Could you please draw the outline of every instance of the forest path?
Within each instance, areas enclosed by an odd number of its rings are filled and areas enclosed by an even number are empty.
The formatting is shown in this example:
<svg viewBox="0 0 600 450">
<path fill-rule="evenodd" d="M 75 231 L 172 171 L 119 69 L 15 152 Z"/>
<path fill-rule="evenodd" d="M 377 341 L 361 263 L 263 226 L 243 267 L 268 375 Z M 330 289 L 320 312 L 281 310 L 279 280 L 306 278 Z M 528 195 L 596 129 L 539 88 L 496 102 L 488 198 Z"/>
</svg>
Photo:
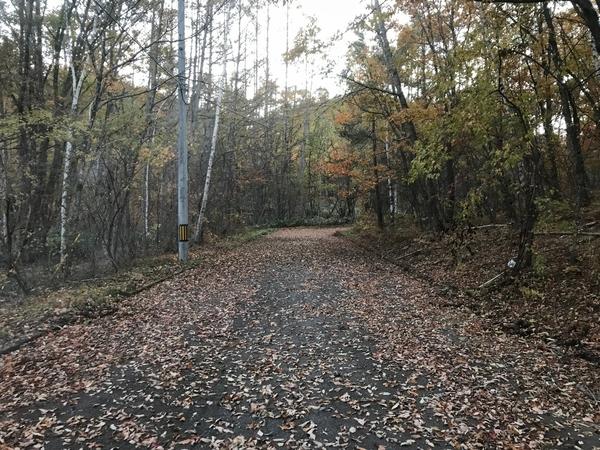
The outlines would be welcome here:
<svg viewBox="0 0 600 450">
<path fill-rule="evenodd" d="M 155 287 L 123 304 L 116 314 L 85 324 L 66 327 L 0 360 L 0 447 L 42 445 L 46 448 L 308 448 L 331 447 L 369 449 L 475 447 L 545 447 L 590 448 L 600 446 L 598 402 L 598 369 L 581 360 L 569 360 L 547 345 L 499 333 L 462 308 L 443 308 L 431 289 L 335 235 L 336 229 L 282 229 L 267 237 L 221 253 L 201 267 Z"/>
</svg>

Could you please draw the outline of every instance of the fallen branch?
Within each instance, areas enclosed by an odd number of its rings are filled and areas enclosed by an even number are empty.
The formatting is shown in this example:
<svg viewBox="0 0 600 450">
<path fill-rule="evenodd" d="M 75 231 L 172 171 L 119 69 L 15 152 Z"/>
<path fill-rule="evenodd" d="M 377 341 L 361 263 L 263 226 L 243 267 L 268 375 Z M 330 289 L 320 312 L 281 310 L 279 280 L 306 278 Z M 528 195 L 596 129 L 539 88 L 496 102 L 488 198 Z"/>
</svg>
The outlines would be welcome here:
<svg viewBox="0 0 600 450">
<path fill-rule="evenodd" d="M 5 347 L 0 349 L 0 356 L 10 353 L 17 350 L 23 346 L 39 338 L 48 332 L 39 331 L 31 335 L 21 338 L 17 340 Z"/>
<path fill-rule="evenodd" d="M 192 266 L 186 267 L 175 272 L 160 278 L 144 285 L 132 291 L 128 291 L 118 290 L 117 293 L 123 297 L 131 297 L 147 290 L 163 282 L 173 278 L 187 271 L 197 267 L 194 263 Z"/>
<path fill-rule="evenodd" d="M 505 224 L 488 224 L 472 227 L 470 228 L 474 229 L 478 229 L 495 228 L 501 228 L 510 226 L 512 224 L 507 223 Z"/>
<path fill-rule="evenodd" d="M 570 231 L 547 231 L 545 232 L 537 232 L 534 234 L 539 235 L 556 235 L 560 236 L 565 235 L 585 236 L 596 237 L 600 237 L 600 232 L 592 232 Z"/>
<path fill-rule="evenodd" d="M 399 257 L 398 259 L 403 259 L 417 254 L 422 252 L 424 250 L 422 249 L 417 249 L 417 250 L 410 252 Z"/>
<path fill-rule="evenodd" d="M 506 274 L 506 270 L 503 271 L 489 280 L 480 285 L 477 289 L 483 289 L 492 284 L 498 279 L 502 277 Z"/>
<path fill-rule="evenodd" d="M 595 237 L 600 237 L 600 232 L 574 231 L 544 231 L 540 232 L 536 232 L 536 235 L 579 235 Z M 509 223 L 505 224 L 488 224 L 472 227 L 471 228 L 476 230 L 480 229 L 495 228 L 502 228 L 510 226 L 512 224 Z M 594 226 L 598 223 L 595 221 L 584 224 L 584 228 L 589 228 Z"/>
</svg>

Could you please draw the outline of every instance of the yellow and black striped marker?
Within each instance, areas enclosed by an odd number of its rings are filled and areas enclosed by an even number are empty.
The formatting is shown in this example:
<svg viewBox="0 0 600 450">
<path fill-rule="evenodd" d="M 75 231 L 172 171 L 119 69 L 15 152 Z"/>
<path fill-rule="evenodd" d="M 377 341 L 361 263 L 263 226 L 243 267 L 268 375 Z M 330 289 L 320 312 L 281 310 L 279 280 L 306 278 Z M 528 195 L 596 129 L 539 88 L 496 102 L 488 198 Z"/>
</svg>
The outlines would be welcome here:
<svg viewBox="0 0 600 450">
<path fill-rule="evenodd" d="M 182 242 L 187 242 L 188 240 L 188 224 L 180 224 L 178 230 L 179 241 Z"/>
</svg>

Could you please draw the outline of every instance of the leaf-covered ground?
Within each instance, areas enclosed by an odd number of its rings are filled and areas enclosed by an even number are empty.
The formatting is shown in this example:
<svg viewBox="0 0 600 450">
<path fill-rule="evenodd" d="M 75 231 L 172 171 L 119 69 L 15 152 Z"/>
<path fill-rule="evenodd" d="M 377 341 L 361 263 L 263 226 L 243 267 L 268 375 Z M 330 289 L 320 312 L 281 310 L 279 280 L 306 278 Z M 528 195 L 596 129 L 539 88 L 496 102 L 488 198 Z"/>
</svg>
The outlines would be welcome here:
<svg viewBox="0 0 600 450">
<path fill-rule="evenodd" d="M 533 337 L 563 346 L 573 357 L 580 357 L 600 365 L 600 237 L 582 234 L 536 234 L 533 251 L 533 267 L 511 280 L 501 277 L 508 261 L 518 253 L 519 236 L 512 227 L 488 225 L 436 236 L 413 231 L 406 225 L 383 232 L 373 232 L 370 228 L 361 229 L 357 227 L 345 233 L 353 242 L 372 251 L 377 257 L 398 265 L 412 275 L 436 286 L 441 294 L 440 304 L 448 306 L 462 305 L 477 313 L 480 317 L 509 333 Z M 588 232 L 600 233 L 600 225 L 587 228 Z M 491 280 L 496 280 L 483 289 L 478 288 Z M 600 224 L 600 220 L 590 223 Z"/>
<path fill-rule="evenodd" d="M 215 254 L 212 261 L 142 293 L 119 305 L 116 313 L 85 324 L 66 326 L 0 359 L 0 447 L 61 448 L 363 448 L 367 449 L 420 448 L 600 448 L 599 368 L 583 360 L 564 359 L 561 349 L 544 341 L 507 335 L 466 309 L 441 307 L 432 288 L 334 235 L 336 229 L 295 229 L 279 231 L 259 240 Z"/>
<path fill-rule="evenodd" d="M 31 266 L 27 268 L 32 291 L 27 295 L 17 291 L 15 286 L 2 282 L 2 275 L 0 271 L 0 354 L 28 340 L 55 328 L 69 324 L 80 323 L 113 312 L 117 304 L 135 293 L 181 272 L 213 260 L 213 255 L 261 237 L 271 232 L 270 228 L 253 228 L 223 239 L 215 239 L 207 233 L 203 247 L 191 249 L 189 262 L 183 266 L 177 261 L 177 255 L 165 254 L 140 258 L 118 272 L 106 272 L 100 269 L 90 271 L 85 269 L 85 264 L 79 264 L 67 279 L 63 279 L 54 267 Z"/>
</svg>

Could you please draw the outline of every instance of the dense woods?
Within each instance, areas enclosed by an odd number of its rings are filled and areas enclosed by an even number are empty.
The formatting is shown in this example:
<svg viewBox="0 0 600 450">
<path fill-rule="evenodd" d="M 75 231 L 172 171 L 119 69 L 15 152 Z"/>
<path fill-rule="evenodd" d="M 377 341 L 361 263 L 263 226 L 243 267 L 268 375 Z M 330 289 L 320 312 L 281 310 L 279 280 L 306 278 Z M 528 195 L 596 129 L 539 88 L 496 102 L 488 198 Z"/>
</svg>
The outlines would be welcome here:
<svg viewBox="0 0 600 450">
<path fill-rule="evenodd" d="M 398 2 L 397 9 L 407 15 L 407 24 L 399 24 L 375 2 L 372 26 L 379 45 L 372 48 L 358 40 L 353 50 L 347 79 L 355 94 L 338 115 L 338 122 L 349 134 L 349 142 L 373 139 L 373 197 L 380 227 L 385 223 L 382 210 L 395 212 L 399 198 L 401 210 L 414 215 L 423 228 L 442 232 L 482 222 L 510 221 L 519 230 L 521 238 L 516 269 L 530 265 L 534 227 L 539 215 L 561 205 L 570 205 L 573 229 L 581 225 L 581 209 L 591 204 L 592 190 L 598 186 L 598 77 L 594 43 L 581 9 L 543 2 L 523 5 L 423 1 L 419 2 Z"/>
<path fill-rule="evenodd" d="M 120 448 L 250 450 L 333 448 L 348 449 L 600 449 L 600 0 L 0 0 L 0 450 L 40 448 Z"/>
<path fill-rule="evenodd" d="M 43 0 L 21 0 L 0 5 L 0 239 L 2 262 L 12 282 L 27 290 L 34 281 L 32 266 L 65 276 L 76 268 L 93 271 L 119 268 L 141 255 L 174 251 L 177 240 L 176 151 L 179 94 L 186 97 L 191 236 L 199 243 L 207 233 L 226 234 L 249 226 L 374 221 L 382 228 L 409 220 L 423 230 L 446 234 L 484 223 L 510 223 L 521 237 L 515 270 L 530 266 L 536 224 L 560 212 L 562 231 L 577 231 L 586 224 L 584 211 L 595 203 L 600 182 L 600 27 L 597 4 L 582 0 L 568 2 L 433 0 L 372 1 L 342 34 L 354 36 L 340 81 L 345 87 L 345 95 L 334 95 L 320 88 L 315 62 L 325 58 L 330 44 L 321 38 L 317 19 L 308 20 L 294 37 L 288 28 L 297 13 L 296 3 L 253 0 L 201 0 L 187 2 L 186 74 L 177 78 L 177 18 L 173 3 L 162 0 L 65 1 L 59 5 Z M 287 21 L 284 80 L 272 75 L 270 16 L 273 8 L 285 8 Z M 304 85 L 290 85 L 288 72 L 303 73 Z"/>
</svg>

